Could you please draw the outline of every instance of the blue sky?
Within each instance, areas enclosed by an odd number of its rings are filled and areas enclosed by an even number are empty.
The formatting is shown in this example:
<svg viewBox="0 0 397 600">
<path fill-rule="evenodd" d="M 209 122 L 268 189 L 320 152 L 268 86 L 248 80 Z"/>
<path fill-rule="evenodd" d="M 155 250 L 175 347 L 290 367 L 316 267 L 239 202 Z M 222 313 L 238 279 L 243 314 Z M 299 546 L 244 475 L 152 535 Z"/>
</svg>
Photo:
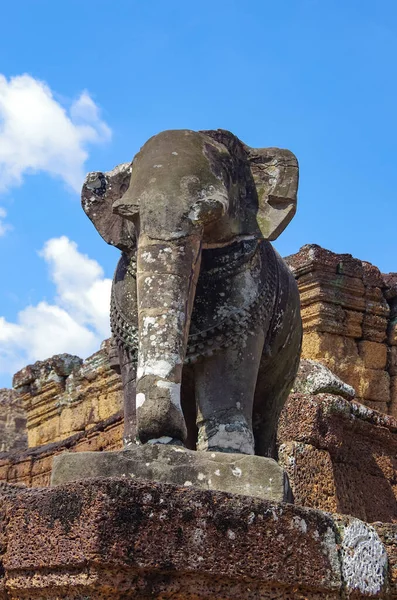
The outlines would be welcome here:
<svg viewBox="0 0 397 600">
<path fill-rule="evenodd" d="M 180 0 L 159 1 L 22 0 L 3 4 L 0 53 L 0 386 L 11 386 L 11 373 L 28 362 L 64 351 L 86 355 L 94 351 L 107 332 L 107 296 L 118 253 L 103 242 L 80 208 L 78 191 L 85 171 L 110 169 L 118 163 L 129 161 L 150 136 L 166 128 L 228 128 L 250 146 L 278 146 L 292 149 L 300 161 L 300 187 L 297 216 L 275 244 L 283 256 L 297 251 L 303 244 L 314 243 L 370 261 L 386 272 L 396 270 L 396 190 L 394 180 L 396 155 L 397 9 L 396 1 L 338 0 L 286 0 L 279 2 L 264 0 L 201 0 L 193 4 Z"/>
</svg>

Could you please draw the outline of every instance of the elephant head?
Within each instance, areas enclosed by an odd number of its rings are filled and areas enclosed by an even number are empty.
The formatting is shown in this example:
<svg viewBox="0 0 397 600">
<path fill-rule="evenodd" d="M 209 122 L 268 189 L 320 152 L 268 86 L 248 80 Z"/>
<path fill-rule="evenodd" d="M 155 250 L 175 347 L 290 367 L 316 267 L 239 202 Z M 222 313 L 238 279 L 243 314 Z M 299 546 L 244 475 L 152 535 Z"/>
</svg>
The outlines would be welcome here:
<svg viewBox="0 0 397 600">
<path fill-rule="evenodd" d="M 275 240 L 295 214 L 298 179 L 298 163 L 292 152 L 275 148 L 251 149 L 230 133 L 222 130 L 210 131 L 170 130 L 154 136 L 144 145 L 131 164 L 124 165 L 107 174 L 95 173 L 88 176 L 83 189 L 83 208 L 105 240 L 126 252 L 137 244 L 137 281 L 139 340 L 136 385 L 136 400 L 139 438 L 143 442 L 165 436 L 183 441 L 187 434 L 180 403 L 180 388 L 192 310 L 203 248 L 225 246 L 245 237 Z"/>
</svg>

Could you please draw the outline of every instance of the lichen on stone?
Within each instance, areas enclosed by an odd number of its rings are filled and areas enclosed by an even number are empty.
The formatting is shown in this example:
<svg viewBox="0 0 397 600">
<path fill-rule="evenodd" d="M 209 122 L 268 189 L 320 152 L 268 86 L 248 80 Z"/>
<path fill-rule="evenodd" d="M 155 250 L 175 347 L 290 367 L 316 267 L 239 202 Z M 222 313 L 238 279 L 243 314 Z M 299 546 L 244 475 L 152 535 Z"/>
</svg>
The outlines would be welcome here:
<svg viewBox="0 0 397 600">
<path fill-rule="evenodd" d="M 342 574 L 346 587 L 350 591 L 358 589 L 362 593 L 368 595 L 376 595 L 383 591 L 385 586 L 386 580 L 387 556 L 386 551 L 378 535 L 373 527 L 354 518 L 347 526 L 341 528 L 342 534 L 341 552 L 342 566 Z"/>
</svg>

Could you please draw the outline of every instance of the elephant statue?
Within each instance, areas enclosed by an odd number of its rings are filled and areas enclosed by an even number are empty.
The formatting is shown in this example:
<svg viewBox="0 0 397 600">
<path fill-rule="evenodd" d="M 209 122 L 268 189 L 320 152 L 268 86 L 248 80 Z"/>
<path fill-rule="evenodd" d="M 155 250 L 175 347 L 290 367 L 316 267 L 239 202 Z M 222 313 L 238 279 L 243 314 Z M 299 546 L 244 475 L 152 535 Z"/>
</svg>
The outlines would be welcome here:
<svg viewBox="0 0 397 600">
<path fill-rule="evenodd" d="M 297 158 L 290 151 L 274 148 L 252 149 L 226 130 L 207 131 L 172 130 L 162 132 L 149 139 L 130 163 L 123 164 L 108 173 L 94 172 L 87 175 L 82 192 L 83 209 L 105 241 L 123 251 L 112 284 L 111 317 L 113 366 L 122 373 L 125 414 L 125 446 L 135 443 L 169 443 L 203 451 L 216 451 L 273 456 L 275 451 L 275 436 L 279 415 L 294 380 L 299 363 L 302 333 L 299 296 L 294 277 L 270 243 L 284 230 L 296 211 L 298 179 Z"/>
</svg>

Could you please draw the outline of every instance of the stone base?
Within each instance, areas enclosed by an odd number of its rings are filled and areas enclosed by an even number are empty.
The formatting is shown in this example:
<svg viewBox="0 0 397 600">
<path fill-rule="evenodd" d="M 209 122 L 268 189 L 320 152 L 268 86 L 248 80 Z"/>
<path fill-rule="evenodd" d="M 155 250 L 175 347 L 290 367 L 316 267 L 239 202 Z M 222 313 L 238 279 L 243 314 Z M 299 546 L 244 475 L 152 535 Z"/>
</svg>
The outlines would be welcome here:
<svg viewBox="0 0 397 600">
<path fill-rule="evenodd" d="M 18 600 L 239 600 L 331 600 L 369 598 L 393 600 L 397 597 L 397 579 L 396 526 L 377 523 L 372 526 L 362 522 L 296 506 L 241 496 L 161 484 L 153 482 L 103 478 L 77 482 L 53 488 L 5 492 L 0 489 L 0 598 Z"/>
<path fill-rule="evenodd" d="M 78 480 L 84 480 L 95 477 L 113 477 L 154 481 L 205 490 L 214 490 L 244 495 L 282 502 L 292 502 L 291 494 L 287 475 L 274 459 L 255 456 L 238 454 L 213 452 L 198 452 L 175 446 L 157 444 L 132 447 L 126 450 L 111 452 L 91 452 L 65 453 L 54 457 L 51 485 L 54 486 Z"/>
</svg>

